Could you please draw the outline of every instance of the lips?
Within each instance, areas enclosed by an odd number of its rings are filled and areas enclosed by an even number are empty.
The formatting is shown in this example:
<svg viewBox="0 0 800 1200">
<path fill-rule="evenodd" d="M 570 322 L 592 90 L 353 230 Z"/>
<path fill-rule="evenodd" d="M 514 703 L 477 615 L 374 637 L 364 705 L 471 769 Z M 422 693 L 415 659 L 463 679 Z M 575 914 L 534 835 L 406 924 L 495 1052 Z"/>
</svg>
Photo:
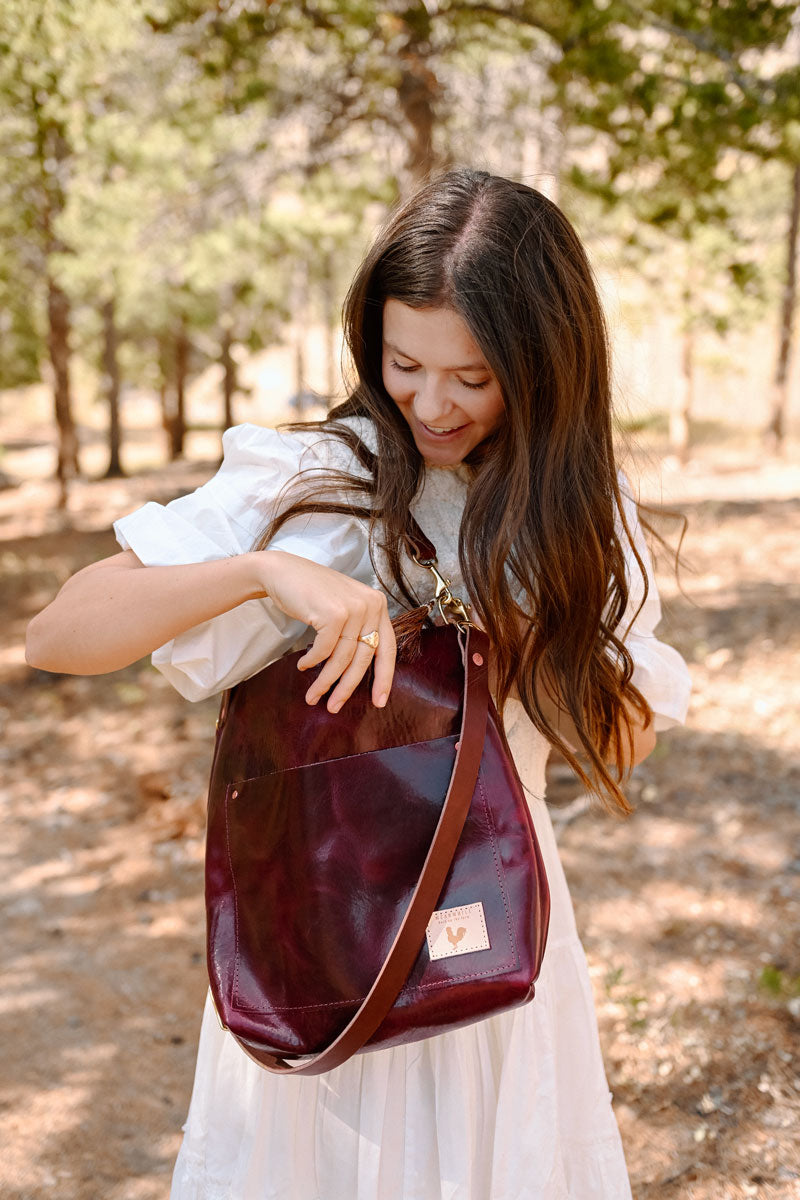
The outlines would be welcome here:
<svg viewBox="0 0 800 1200">
<path fill-rule="evenodd" d="M 440 440 L 457 434 L 466 427 L 466 423 L 456 427 L 444 428 L 439 428 L 431 427 L 420 421 L 421 428 L 430 436 Z"/>
</svg>

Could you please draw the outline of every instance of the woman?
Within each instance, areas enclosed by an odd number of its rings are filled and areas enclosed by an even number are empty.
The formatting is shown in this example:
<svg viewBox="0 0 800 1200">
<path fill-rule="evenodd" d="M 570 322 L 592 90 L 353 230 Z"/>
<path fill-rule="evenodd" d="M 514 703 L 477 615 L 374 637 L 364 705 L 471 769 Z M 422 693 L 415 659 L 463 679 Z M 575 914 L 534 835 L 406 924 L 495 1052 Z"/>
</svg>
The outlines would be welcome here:
<svg viewBox="0 0 800 1200">
<path fill-rule="evenodd" d="M 495 646 L 492 687 L 528 798 L 546 864 L 552 905 L 548 944 L 534 1002 L 440 1036 L 361 1054 L 321 1076 L 280 1078 L 263 1071 L 221 1030 L 207 1002 L 186 1134 L 173 1177 L 173 1200 L 566 1200 L 624 1200 L 631 1192 L 601 1057 L 589 978 L 544 797 L 547 753 L 556 744 L 589 786 L 612 807 L 627 810 L 619 779 L 654 748 L 656 730 L 684 721 L 690 688 L 682 657 L 652 636 L 661 612 L 635 504 L 614 464 L 608 355 L 603 316 L 584 249 L 562 212 L 526 185 L 464 168 L 437 177 L 391 215 L 355 277 L 345 304 L 345 330 L 356 376 L 347 399 L 322 422 L 275 431 L 246 424 L 225 432 L 223 465 L 207 485 L 164 506 L 149 503 L 114 524 L 123 552 L 78 572 L 28 628 L 28 662 L 58 672 L 95 673 L 118 669 L 147 654 L 183 695 L 194 700 L 219 692 L 314 637 L 299 666 L 324 665 L 306 698 L 338 712 L 374 661 L 373 703 L 381 707 L 391 689 L 396 645 L 390 617 L 428 598 L 427 572 L 407 558 L 400 541 L 409 510 L 438 549 L 441 567 Z"/>
</svg>

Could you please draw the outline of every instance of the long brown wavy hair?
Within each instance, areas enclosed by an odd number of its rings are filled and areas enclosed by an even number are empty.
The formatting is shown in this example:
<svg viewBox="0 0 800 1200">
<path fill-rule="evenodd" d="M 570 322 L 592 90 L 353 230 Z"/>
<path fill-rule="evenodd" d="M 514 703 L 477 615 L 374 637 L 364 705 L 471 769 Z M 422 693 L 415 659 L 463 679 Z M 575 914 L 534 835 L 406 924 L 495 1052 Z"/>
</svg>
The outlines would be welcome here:
<svg viewBox="0 0 800 1200">
<path fill-rule="evenodd" d="M 318 429 L 341 439 L 366 470 L 363 477 L 333 471 L 313 477 L 314 488 L 282 508 L 258 538 L 254 548 L 263 549 L 287 519 L 319 511 L 355 513 L 369 519 L 371 553 L 379 540 L 393 577 L 381 585 L 413 606 L 421 602 L 402 572 L 403 536 L 410 504 L 422 480 L 425 466 L 402 414 L 385 389 L 382 377 L 382 323 L 384 302 L 390 297 L 415 308 L 447 307 L 461 316 L 498 380 L 505 403 L 505 420 L 468 456 L 471 478 L 460 528 L 458 555 L 467 592 L 493 645 L 497 675 L 496 701 L 500 714 L 514 684 L 532 723 L 557 747 L 586 786 L 617 810 L 631 811 L 620 785 L 634 738 L 626 704 L 649 725 L 653 712 L 632 681 L 633 663 L 620 626 L 628 601 L 625 556 L 614 522 L 618 511 L 647 591 L 647 575 L 624 516 L 613 447 L 610 366 L 607 329 L 589 261 L 576 231 L 558 207 L 533 187 L 480 170 L 463 167 L 438 174 L 392 212 L 372 244 L 349 289 L 343 308 L 345 340 L 353 364 L 348 396 L 321 421 L 288 423 L 283 429 Z M 537 696 L 537 680 L 572 718 L 586 758 L 582 762 L 549 723 Z M 375 455 L 340 417 L 367 416 L 378 436 Z M 521 588 L 522 605 L 513 598 L 511 580 Z"/>
</svg>

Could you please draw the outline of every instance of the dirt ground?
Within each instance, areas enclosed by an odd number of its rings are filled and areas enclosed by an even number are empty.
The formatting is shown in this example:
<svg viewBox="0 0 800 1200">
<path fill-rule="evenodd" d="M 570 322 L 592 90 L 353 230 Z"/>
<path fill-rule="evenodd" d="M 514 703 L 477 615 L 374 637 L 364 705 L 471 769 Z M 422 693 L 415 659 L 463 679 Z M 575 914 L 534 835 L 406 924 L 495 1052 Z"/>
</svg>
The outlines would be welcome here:
<svg viewBox="0 0 800 1200">
<path fill-rule="evenodd" d="M 662 561 L 659 571 L 665 615 L 660 631 L 689 661 L 695 688 L 687 727 L 662 734 L 655 752 L 635 772 L 628 791 L 636 813 L 623 822 L 587 809 L 573 782 L 554 769 L 550 785 L 560 844 L 590 965 L 608 1074 L 627 1151 L 636 1200 L 785 1200 L 800 1196 L 800 942 L 798 938 L 800 842 L 800 453 L 771 464 L 749 447 L 702 448 L 688 469 L 651 455 L 641 463 L 645 496 L 679 502 L 689 519 L 682 595 Z M 145 660 L 112 675 L 90 678 L 50 675 L 27 667 L 22 648 L 26 624 L 75 569 L 116 551 L 110 521 L 149 499 L 164 501 L 201 483 L 214 470 L 213 449 L 200 461 L 142 471 L 128 480 L 75 484 L 66 516 L 53 512 L 54 486 L 25 472 L 32 443 L 13 437 L 3 470 L 22 484 L 0 492 L 2 796 L 2 1046 L 0 1194 L 8 1200 L 164 1200 L 190 1094 L 197 1034 L 206 984 L 202 895 L 204 804 L 217 703 L 186 703 Z"/>
</svg>

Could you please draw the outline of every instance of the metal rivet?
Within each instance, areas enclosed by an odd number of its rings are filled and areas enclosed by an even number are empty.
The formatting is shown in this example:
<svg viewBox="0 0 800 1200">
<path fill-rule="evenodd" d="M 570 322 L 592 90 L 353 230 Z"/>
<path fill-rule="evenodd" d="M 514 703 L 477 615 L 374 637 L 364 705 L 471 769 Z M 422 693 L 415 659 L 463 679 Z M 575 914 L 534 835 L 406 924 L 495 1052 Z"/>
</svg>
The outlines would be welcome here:
<svg viewBox="0 0 800 1200">
<path fill-rule="evenodd" d="M 483 656 L 479 653 L 474 653 L 472 657 L 474 664 L 478 666 L 482 666 L 484 661 Z"/>
</svg>

